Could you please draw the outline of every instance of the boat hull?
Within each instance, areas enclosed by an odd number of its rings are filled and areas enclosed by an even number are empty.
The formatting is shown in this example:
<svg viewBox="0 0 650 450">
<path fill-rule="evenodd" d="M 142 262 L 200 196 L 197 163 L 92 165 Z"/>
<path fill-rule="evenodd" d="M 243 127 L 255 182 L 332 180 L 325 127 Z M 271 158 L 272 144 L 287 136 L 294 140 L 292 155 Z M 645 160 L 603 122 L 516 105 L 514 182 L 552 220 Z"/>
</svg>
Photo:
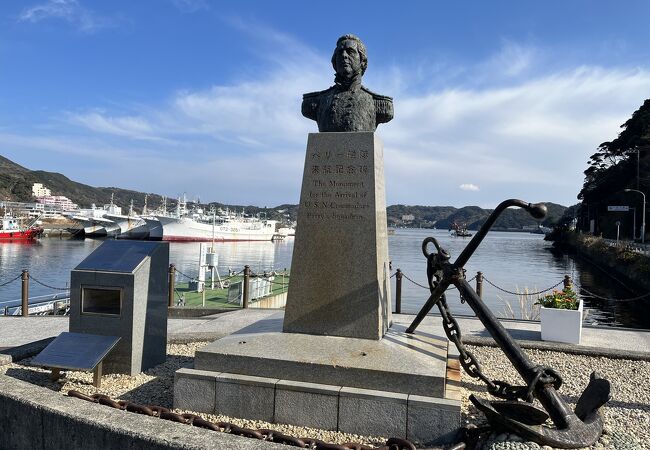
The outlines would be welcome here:
<svg viewBox="0 0 650 450">
<path fill-rule="evenodd" d="M 159 220 L 155 218 L 143 217 L 143 219 L 146 223 L 148 235 L 147 240 L 158 241 L 162 240 L 163 236 L 163 229 L 161 224 Z"/>
<path fill-rule="evenodd" d="M 32 228 L 24 230 L 14 230 L 8 231 L 0 230 L 0 241 L 23 241 L 34 240 L 38 238 L 43 232 L 43 228 Z"/>
<path fill-rule="evenodd" d="M 212 224 L 197 222 L 188 218 L 173 218 L 161 216 L 156 216 L 162 226 L 163 231 L 162 240 L 182 242 L 212 241 L 213 239 L 217 242 L 250 241 L 271 241 L 275 233 L 275 222 L 256 222 L 252 223 L 236 222 L 213 226 Z"/>
<path fill-rule="evenodd" d="M 136 216 L 124 216 L 107 214 L 104 217 L 109 220 L 113 221 L 118 226 L 119 230 L 118 234 L 116 236 L 117 239 L 130 239 L 135 240 L 148 238 L 149 233 L 149 229 L 144 219 Z"/>
</svg>

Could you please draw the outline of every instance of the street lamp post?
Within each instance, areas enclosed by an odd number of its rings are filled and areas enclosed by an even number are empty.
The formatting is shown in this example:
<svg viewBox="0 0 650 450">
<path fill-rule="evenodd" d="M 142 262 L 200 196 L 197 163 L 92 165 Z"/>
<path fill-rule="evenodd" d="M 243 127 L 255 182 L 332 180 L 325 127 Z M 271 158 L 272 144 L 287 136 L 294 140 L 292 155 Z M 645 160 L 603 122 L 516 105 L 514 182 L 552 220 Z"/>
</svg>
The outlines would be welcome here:
<svg viewBox="0 0 650 450">
<path fill-rule="evenodd" d="M 624 189 L 625 192 L 636 192 L 641 194 L 643 198 L 642 220 L 641 229 L 641 240 L 642 244 L 644 244 L 645 232 L 645 217 L 646 203 L 646 199 L 645 195 L 642 191 L 634 189 Z"/>
</svg>

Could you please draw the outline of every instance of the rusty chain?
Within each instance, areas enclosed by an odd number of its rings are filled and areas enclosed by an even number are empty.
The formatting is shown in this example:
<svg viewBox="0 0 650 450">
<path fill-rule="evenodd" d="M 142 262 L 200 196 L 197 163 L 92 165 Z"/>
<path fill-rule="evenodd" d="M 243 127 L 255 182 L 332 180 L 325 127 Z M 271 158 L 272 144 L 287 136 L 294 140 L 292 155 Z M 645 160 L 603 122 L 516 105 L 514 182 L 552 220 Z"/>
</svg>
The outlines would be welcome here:
<svg viewBox="0 0 650 450">
<path fill-rule="evenodd" d="M 415 446 L 409 441 L 401 438 L 389 438 L 384 446 L 378 447 L 373 447 L 357 443 L 334 444 L 311 438 L 298 438 L 268 429 L 254 429 L 244 428 L 228 422 L 220 422 L 214 423 L 206 420 L 197 415 L 189 413 L 182 414 L 174 413 L 169 409 L 161 406 L 143 405 L 123 400 L 113 400 L 109 396 L 101 394 L 87 395 L 75 390 L 69 390 L 68 396 L 118 409 L 149 416 L 219 432 L 223 432 L 245 437 L 314 450 L 416 450 Z"/>
<path fill-rule="evenodd" d="M 459 352 L 459 362 L 467 374 L 474 378 L 478 378 L 486 384 L 488 392 L 493 396 L 509 400 L 519 399 L 532 402 L 535 388 L 539 384 L 552 384 L 557 390 L 562 385 L 562 378 L 551 368 L 537 365 L 534 370 L 534 376 L 528 386 L 514 386 L 504 381 L 490 379 L 485 375 L 479 362 L 472 352 L 466 349 L 462 341 L 462 334 L 458 323 L 452 314 L 447 304 L 444 292 L 436 302 L 443 321 L 443 329 L 448 339 L 453 342 Z M 429 287 L 431 294 L 440 281 L 441 274 L 436 267 L 436 256 L 433 252 L 427 257 L 428 264 Z"/>
</svg>

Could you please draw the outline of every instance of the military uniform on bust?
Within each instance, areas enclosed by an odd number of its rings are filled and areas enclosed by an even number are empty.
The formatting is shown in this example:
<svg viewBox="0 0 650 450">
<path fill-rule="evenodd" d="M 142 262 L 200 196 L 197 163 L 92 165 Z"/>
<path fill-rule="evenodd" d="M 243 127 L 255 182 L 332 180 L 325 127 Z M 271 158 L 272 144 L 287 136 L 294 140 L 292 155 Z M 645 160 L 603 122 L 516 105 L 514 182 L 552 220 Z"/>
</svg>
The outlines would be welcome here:
<svg viewBox="0 0 650 450">
<path fill-rule="evenodd" d="M 344 35 L 337 42 L 337 46 L 332 57 L 332 64 L 336 72 L 335 85 L 326 90 L 304 94 L 302 105 L 302 115 L 316 121 L 318 125 L 319 132 L 354 132 L 369 131 L 374 132 L 379 124 L 389 122 L 393 117 L 393 101 L 391 97 L 376 94 L 361 85 L 361 79 L 367 66 L 367 59 L 365 46 L 358 37 L 351 35 Z"/>
</svg>

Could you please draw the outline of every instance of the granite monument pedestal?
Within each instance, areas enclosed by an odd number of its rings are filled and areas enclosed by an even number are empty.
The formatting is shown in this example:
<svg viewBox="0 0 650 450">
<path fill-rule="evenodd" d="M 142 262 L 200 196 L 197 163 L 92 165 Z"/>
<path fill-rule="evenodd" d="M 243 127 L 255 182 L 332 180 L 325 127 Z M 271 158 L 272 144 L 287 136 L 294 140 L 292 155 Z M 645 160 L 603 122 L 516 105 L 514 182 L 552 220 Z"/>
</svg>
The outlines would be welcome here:
<svg viewBox="0 0 650 450">
<path fill-rule="evenodd" d="M 380 139 L 372 132 L 341 132 L 337 133 L 310 133 L 308 139 L 291 271 L 291 283 L 289 287 L 283 331 L 288 332 L 380 340 L 390 325 L 390 276 L 387 243 L 387 229 L 383 161 L 383 147 Z"/>
</svg>

